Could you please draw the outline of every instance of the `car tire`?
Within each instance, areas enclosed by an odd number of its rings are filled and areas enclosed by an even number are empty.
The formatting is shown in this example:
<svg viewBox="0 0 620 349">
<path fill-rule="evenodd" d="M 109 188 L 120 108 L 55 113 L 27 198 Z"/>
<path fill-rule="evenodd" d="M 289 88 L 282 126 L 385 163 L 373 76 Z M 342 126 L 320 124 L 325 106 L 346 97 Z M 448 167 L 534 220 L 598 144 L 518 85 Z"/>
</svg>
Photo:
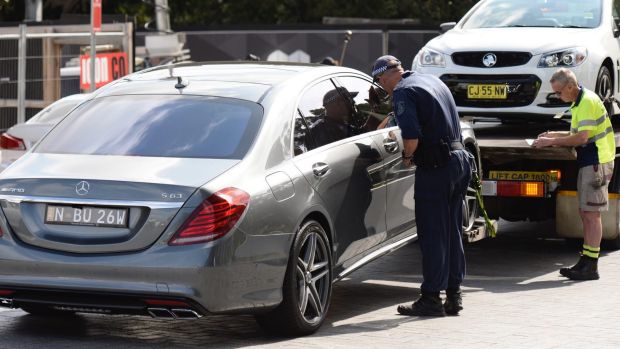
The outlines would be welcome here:
<svg viewBox="0 0 620 349">
<path fill-rule="evenodd" d="M 34 316 L 41 317 L 62 317 L 75 316 L 75 312 L 69 311 L 62 311 L 53 309 L 49 307 L 43 306 L 36 306 L 32 305 L 30 306 L 21 306 L 20 308 L 27 313 Z"/>
<path fill-rule="evenodd" d="M 597 76 L 596 85 L 596 93 L 604 102 L 605 107 L 609 116 L 613 116 L 613 102 L 610 100 L 605 101 L 606 98 L 611 98 L 613 95 L 613 80 L 610 72 L 607 66 L 602 66 L 599 71 Z"/>
<path fill-rule="evenodd" d="M 463 210 L 462 212 L 463 216 L 462 222 L 463 228 L 463 232 L 466 232 L 472 229 L 476 220 L 480 214 L 480 209 L 476 193 L 475 185 L 473 175 L 470 183 L 467 188 L 467 190 L 462 204 Z M 473 166 L 476 168 L 472 168 L 472 173 L 479 170 L 478 160 L 469 149 L 467 151 L 474 156 Z"/>
<path fill-rule="evenodd" d="M 314 333 L 324 321 L 330 302 L 332 286 L 332 263 L 329 243 L 324 229 L 319 222 L 311 219 L 302 224 L 296 237 L 289 260 L 283 286 L 283 301 L 277 308 L 265 314 L 257 315 L 256 319 L 259 325 L 269 333 L 285 336 L 300 336 Z"/>
</svg>

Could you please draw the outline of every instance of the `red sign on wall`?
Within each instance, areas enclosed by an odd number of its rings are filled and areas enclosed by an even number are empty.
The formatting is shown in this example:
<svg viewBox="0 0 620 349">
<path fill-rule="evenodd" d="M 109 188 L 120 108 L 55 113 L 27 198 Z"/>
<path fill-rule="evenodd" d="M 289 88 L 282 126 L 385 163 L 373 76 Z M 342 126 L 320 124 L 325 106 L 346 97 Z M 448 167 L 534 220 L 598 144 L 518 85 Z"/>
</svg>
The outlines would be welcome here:
<svg viewBox="0 0 620 349">
<path fill-rule="evenodd" d="M 95 87 L 98 88 L 127 74 L 128 72 L 128 63 L 127 54 L 123 52 L 116 52 L 114 53 L 101 53 L 96 55 L 95 66 Z M 80 58 L 80 86 L 82 90 L 90 90 L 90 55 L 82 55 Z"/>
<path fill-rule="evenodd" d="M 102 0 L 92 0 L 91 3 L 92 8 L 91 12 L 92 16 L 91 20 L 91 24 L 94 32 L 100 32 L 101 30 L 101 24 L 102 4 Z"/>
</svg>

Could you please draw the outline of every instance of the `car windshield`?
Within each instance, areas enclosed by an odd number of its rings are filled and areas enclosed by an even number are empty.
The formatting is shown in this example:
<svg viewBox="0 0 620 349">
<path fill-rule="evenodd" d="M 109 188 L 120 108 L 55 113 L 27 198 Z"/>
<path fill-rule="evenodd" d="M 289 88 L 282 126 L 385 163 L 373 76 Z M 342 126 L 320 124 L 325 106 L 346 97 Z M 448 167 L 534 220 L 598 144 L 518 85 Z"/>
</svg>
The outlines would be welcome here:
<svg viewBox="0 0 620 349">
<path fill-rule="evenodd" d="M 27 123 L 55 123 L 64 116 L 82 100 L 75 100 L 77 99 L 64 100 L 60 100 L 55 102 L 42 110 L 29 119 Z"/>
<path fill-rule="evenodd" d="M 38 145 L 34 152 L 41 153 L 115 155 L 163 157 L 242 159 L 252 143 L 258 130 L 263 112 L 260 104 L 236 99 L 198 96 L 142 95 L 126 95 L 99 98 L 86 102 L 74 110 L 53 129 Z"/>
<path fill-rule="evenodd" d="M 602 0 L 536 0 L 532 1 L 514 0 L 486 0 L 463 22 L 463 29 L 514 27 L 555 27 L 588 28 L 599 27 L 601 19 Z"/>
</svg>

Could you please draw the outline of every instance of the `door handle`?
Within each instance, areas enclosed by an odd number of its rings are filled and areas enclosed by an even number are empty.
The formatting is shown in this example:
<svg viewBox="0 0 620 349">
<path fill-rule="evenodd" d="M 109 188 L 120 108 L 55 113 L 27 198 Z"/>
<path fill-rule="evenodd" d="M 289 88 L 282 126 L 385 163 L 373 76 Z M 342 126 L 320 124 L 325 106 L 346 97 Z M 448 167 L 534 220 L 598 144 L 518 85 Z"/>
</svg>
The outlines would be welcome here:
<svg viewBox="0 0 620 349">
<path fill-rule="evenodd" d="M 390 153 L 395 153 L 399 151 L 399 145 L 398 141 L 390 138 L 386 138 L 385 140 L 384 138 L 383 144 L 386 151 Z"/>
<path fill-rule="evenodd" d="M 319 177 L 324 175 L 328 172 L 329 168 L 329 167 L 327 164 L 320 162 L 313 164 L 312 168 L 314 175 Z"/>
</svg>

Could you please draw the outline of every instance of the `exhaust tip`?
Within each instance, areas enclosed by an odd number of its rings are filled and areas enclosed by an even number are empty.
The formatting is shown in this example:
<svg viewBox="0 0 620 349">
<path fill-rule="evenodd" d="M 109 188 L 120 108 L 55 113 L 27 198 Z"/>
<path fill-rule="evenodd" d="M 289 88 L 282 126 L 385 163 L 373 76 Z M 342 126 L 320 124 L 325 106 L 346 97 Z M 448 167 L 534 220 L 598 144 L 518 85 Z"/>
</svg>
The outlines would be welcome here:
<svg viewBox="0 0 620 349">
<path fill-rule="evenodd" d="M 171 309 L 172 312 L 175 317 L 175 318 L 182 319 L 197 319 L 203 316 L 199 314 L 193 310 L 189 309 Z"/>
<path fill-rule="evenodd" d="M 175 318 L 174 314 L 172 312 L 165 308 L 147 308 L 147 310 L 150 316 L 154 318 L 166 318 L 170 319 Z"/>
<path fill-rule="evenodd" d="M 0 305 L 1 307 L 14 308 L 13 304 L 13 300 L 9 298 L 0 298 Z"/>
</svg>

